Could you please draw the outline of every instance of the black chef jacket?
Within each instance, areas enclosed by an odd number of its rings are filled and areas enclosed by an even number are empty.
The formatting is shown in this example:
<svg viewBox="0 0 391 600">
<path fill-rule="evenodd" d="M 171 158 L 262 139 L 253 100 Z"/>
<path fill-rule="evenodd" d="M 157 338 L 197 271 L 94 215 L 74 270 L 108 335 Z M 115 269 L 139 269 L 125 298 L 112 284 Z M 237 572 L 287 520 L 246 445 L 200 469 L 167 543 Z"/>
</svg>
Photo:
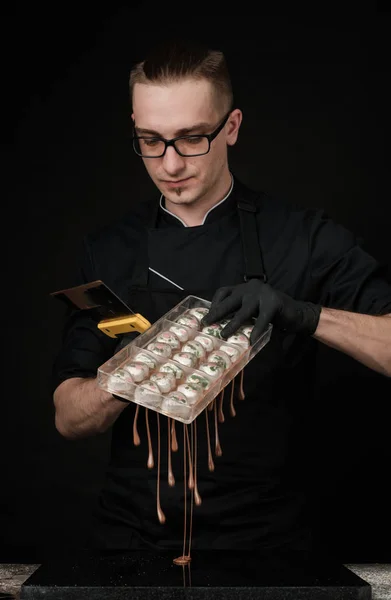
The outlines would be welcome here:
<svg viewBox="0 0 391 600">
<path fill-rule="evenodd" d="M 300 470 L 302 444 L 296 442 L 304 433 L 297 419 L 310 395 L 314 374 L 314 340 L 273 332 L 271 342 L 245 367 L 244 384 L 246 400 L 238 406 L 235 420 L 229 417 L 219 426 L 223 457 L 216 459 L 215 473 L 207 473 L 205 450 L 199 441 L 199 488 L 203 503 L 194 512 L 193 548 L 305 548 L 309 537 L 304 513 L 305 499 L 300 488 L 304 471 Z M 148 289 L 173 293 L 172 305 L 178 303 L 174 295 L 179 291 L 207 290 L 203 296 L 208 298 L 220 286 L 242 283 L 245 269 L 237 203 L 251 193 L 235 176 L 233 190 L 226 199 L 208 213 L 203 226 L 187 227 L 161 205 L 157 211 L 158 196 L 147 202 L 135 202 L 134 208 L 119 221 L 86 236 L 79 283 L 101 279 L 135 311 L 152 321 L 155 316 L 137 292 L 141 278 Z M 295 298 L 334 308 L 371 314 L 391 313 L 391 287 L 380 264 L 363 250 L 352 233 L 330 220 L 323 210 L 297 207 L 259 192 L 255 201 L 259 248 L 269 285 Z M 118 418 L 112 429 L 111 454 L 106 480 L 95 514 L 95 543 L 102 548 L 124 549 L 142 546 L 161 548 L 181 548 L 183 532 L 183 495 L 181 484 L 181 456 L 174 457 L 174 470 L 178 485 L 166 491 L 162 500 L 167 522 L 161 526 L 156 515 L 156 472 L 146 472 L 146 444 L 133 448 L 131 434 L 135 407 L 132 402 Z M 64 331 L 63 345 L 54 365 L 53 389 L 68 377 L 95 377 L 98 368 L 115 352 L 116 342 L 99 331 L 94 320 L 82 310 L 69 316 Z M 205 439 L 205 421 L 198 418 L 200 440 Z M 152 418 L 151 435 L 156 438 L 156 425 Z M 162 480 L 168 471 L 163 459 Z M 162 419 L 162 440 L 165 426 Z M 150 216 L 158 212 L 152 222 Z"/>
</svg>

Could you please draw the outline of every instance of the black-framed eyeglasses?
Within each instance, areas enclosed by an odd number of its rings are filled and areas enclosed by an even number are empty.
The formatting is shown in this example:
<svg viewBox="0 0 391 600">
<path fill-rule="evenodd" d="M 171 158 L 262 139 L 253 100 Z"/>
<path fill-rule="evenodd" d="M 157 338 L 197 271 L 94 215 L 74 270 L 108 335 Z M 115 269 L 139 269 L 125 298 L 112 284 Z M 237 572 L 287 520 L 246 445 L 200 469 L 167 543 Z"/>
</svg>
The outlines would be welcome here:
<svg viewBox="0 0 391 600">
<path fill-rule="evenodd" d="M 136 154 L 144 158 L 160 158 L 164 155 L 168 146 L 173 146 L 177 153 L 183 157 L 189 157 L 205 155 L 209 152 L 211 143 L 223 129 L 232 111 L 230 110 L 216 129 L 211 134 L 204 134 L 186 135 L 167 140 L 163 138 L 150 136 L 133 136 L 133 147 Z"/>
</svg>

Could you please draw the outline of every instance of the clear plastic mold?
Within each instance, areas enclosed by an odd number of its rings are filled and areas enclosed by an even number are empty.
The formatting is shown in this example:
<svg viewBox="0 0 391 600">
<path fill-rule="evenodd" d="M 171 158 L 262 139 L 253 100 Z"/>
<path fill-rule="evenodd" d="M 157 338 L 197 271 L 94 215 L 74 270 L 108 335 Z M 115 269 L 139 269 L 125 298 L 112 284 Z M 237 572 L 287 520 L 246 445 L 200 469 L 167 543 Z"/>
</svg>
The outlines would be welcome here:
<svg viewBox="0 0 391 600">
<path fill-rule="evenodd" d="M 271 323 L 252 346 L 249 342 L 249 335 L 251 331 L 252 323 L 248 323 L 226 341 L 219 337 L 219 332 L 222 326 L 219 322 L 209 330 L 202 326 L 200 320 L 209 309 L 211 303 L 207 300 L 190 295 L 165 314 L 146 331 L 133 340 L 111 358 L 99 367 L 97 377 L 99 387 L 123 398 L 186 424 L 191 423 L 246 365 L 270 340 L 272 329 Z"/>
</svg>

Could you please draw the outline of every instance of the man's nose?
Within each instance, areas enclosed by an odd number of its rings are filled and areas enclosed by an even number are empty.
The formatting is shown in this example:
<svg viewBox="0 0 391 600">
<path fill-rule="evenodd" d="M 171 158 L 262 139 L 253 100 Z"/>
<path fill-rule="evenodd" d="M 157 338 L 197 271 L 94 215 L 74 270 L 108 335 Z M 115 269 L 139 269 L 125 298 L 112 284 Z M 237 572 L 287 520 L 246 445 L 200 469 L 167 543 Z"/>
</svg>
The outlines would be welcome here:
<svg viewBox="0 0 391 600">
<path fill-rule="evenodd" d="M 173 146 L 168 146 L 165 153 L 163 157 L 163 166 L 166 172 L 170 174 L 174 175 L 182 170 L 185 166 L 185 158 L 178 154 Z"/>
</svg>

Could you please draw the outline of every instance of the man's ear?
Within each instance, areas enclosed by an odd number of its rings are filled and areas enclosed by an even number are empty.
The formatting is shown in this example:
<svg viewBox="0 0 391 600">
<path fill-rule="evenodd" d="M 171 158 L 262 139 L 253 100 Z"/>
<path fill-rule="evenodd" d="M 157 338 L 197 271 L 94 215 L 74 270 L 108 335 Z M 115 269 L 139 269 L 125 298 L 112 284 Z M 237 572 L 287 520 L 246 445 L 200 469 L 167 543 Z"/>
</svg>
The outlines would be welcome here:
<svg viewBox="0 0 391 600">
<path fill-rule="evenodd" d="M 226 139 L 227 145 L 232 146 L 236 143 L 243 115 L 241 109 L 235 109 L 231 114 L 228 121 L 227 126 L 226 124 L 227 130 Z"/>
</svg>

